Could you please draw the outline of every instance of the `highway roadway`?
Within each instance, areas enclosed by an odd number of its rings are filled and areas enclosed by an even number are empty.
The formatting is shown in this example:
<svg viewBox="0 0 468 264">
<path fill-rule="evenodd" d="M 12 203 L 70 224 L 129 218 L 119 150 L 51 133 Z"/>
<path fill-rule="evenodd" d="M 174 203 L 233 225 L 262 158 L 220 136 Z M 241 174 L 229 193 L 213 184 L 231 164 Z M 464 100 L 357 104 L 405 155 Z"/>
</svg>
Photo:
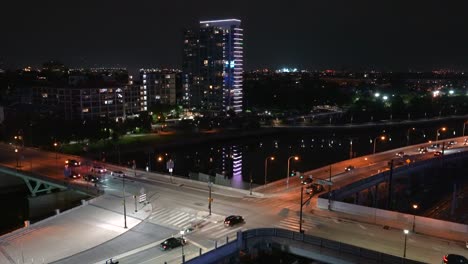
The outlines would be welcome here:
<svg viewBox="0 0 468 264">
<path fill-rule="evenodd" d="M 285 179 L 256 190 L 265 194 L 263 198 L 237 192 L 213 188 L 212 216 L 208 215 L 208 187 L 188 184 L 176 178 L 171 182 L 152 173 L 131 170 L 105 164 L 110 170 L 121 170 L 131 175 L 126 182 L 126 192 L 127 210 L 133 210 L 133 195 L 139 193 L 143 187 L 153 208 L 146 220 L 131 230 L 103 244 L 89 249 L 84 252 L 63 259 L 56 263 L 89 263 L 98 262 L 111 256 L 116 256 L 123 263 L 181 263 L 182 247 L 166 252 L 161 250 L 156 246 L 164 239 L 171 236 L 180 236 L 180 231 L 187 227 L 196 225 L 194 231 L 186 235 L 188 243 L 184 248 L 184 254 L 189 258 L 198 254 L 200 249 L 204 252 L 224 243 L 227 237 L 232 239 L 237 231 L 260 227 L 275 227 L 298 231 L 299 227 L 299 210 L 300 184 L 298 178 L 291 178 L 287 189 Z M 342 219 L 338 213 L 316 209 L 314 200 L 305 210 L 303 228 L 306 233 L 398 256 L 403 254 L 403 236 L 401 230 L 385 229 L 379 226 Z M 424 159 L 434 157 L 432 153 L 421 155 L 416 151 L 419 145 L 332 164 L 332 180 L 335 188 L 368 176 L 372 173 L 388 168 L 387 162 L 395 156 L 396 152 L 403 151 L 411 155 L 411 159 Z M 413 234 L 408 238 L 407 257 L 427 263 L 440 263 L 442 256 L 447 253 L 466 254 L 466 248 L 460 243 L 422 235 Z M 46 152 L 33 149 L 23 149 L 22 170 L 31 170 L 36 173 L 64 180 L 63 171 L 64 159 L 78 158 L 70 156 Z M 122 200 L 122 178 L 109 176 L 103 187 L 106 195 Z M 0 145 L 0 165 L 12 167 L 16 166 L 16 158 L 13 146 Z M 224 217 L 233 214 L 242 215 L 246 220 L 245 224 L 227 228 L 223 224 Z M 316 178 L 329 179 L 328 167 L 307 172 Z M 458 144 L 447 152 L 468 150 L 461 138 L 457 138 Z M 348 165 L 352 165 L 356 168 L 350 172 L 343 172 Z M 73 180 L 74 184 L 89 184 L 81 180 Z"/>
</svg>

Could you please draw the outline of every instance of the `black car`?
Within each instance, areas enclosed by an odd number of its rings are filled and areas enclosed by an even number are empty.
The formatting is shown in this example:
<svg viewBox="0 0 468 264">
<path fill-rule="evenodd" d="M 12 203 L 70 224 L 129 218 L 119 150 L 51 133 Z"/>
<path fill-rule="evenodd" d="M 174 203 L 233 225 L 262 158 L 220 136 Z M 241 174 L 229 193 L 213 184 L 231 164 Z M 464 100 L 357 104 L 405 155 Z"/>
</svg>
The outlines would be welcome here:
<svg viewBox="0 0 468 264">
<path fill-rule="evenodd" d="M 468 264 L 468 260 L 464 256 L 453 254 L 448 254 L 443 257 L 443 263 L 446 264 Z"/>
<path fill-rule="evenodd" d="M 71 171 L 70 178 L 75 179 L 81 178 L 81 174 L 80 174 L 76 172 L 72 172 Z"/>
<path fill-rule="evenodd" d="M 81 165 L 81 162 L 73 159 L 67 159 L 65 162 L 65 164 L 71 167 L 77 167 Z"/>
<path fill-rule="evenodd" d="M 233 215 L 226 217 L 224 223 L 225 226 L 232 226 L 237 224 L 244 223 L 245 221 L 242 216 L 236 215 Z"/>
<path fill-rule="evenodd" d="M 324 188 L 323 187 L 321 184 L 313 183 L 308 186 L 307 186 L 306 190 L 305 190 L 307 194 L 312 194 L 310 195 L 323 191 Z"/>
<path fill-rule="evenodd" d="M 182 246 L 186 244 L 186 240 L 184 238 L 180 237 L 176 238 L 174 237 L 166 239 L 164 242 L 163 241 L 160 245 L 160 249 L 163 250 L 168 250 Z"/>
<path fill-rule="evenodd" d="M 310 184 L 308 183 L 312 183 L 313 179 L 311 178 L 306 178 L 304 179 L 303 179 L 301 183 L 305 185 Z"/>
<path fill-rule="evenodd" d="M 351 165 L 350 165 L 345 168 L 345 172 L 347 172 L 351 171 L 355 169 L 355 167 Z"/>
<path fill-rule="evenodd" d="M 97 176 L 90 174 L 88 174 L 86 175 L 82 178 L 86 181 L 94 183 L 102 181 L 101 180 L 101 178 Z"/>
</svg>

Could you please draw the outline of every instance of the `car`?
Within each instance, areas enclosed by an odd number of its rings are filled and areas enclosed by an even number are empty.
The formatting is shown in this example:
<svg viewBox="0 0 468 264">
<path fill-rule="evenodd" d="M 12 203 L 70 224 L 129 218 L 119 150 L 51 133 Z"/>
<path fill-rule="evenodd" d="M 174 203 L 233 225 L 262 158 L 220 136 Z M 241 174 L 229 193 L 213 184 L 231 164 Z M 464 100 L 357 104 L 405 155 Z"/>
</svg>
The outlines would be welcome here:
<svg viewBox="0 0 468 264">
<path fill-rule="evenodd" d="M 323 191 L 323 185 L 315 183 L 313 183 L 308 186 L 307 187 L 305 191 L 308 194 L 312 194 L 310 195 Z"/>
<path fill-rule="evenodd" d="M 451 140 L 452 141 L 448 141 L 448 145 L 452 145 L 450 146 L 455 145 L 457 144 L 457 141 Z"/>
<path fill-rule="evenodd" d="M 92 167 L 91 170 L 92 172 L 101 173 L 105 173 L 107 171 L 104 167 L 96 165 Z"/>
<path fill-rule="evenodd" d="M 76 172 L 72 171 L 70 175 L 70 178 L 75 179 L 81 178 L 81 174 Z"/>
<path fill-rule="evenodd" d="M 402 151 L 401 151 L 397 153 L 396 152 L 396 156 L 400 157 L 404 157 L 403 156 L 405 153 Z"/>
<path fill-rule="evenodd" d="M 442 151 L 435 151 L 434 154 L 434 156 L 442 156 Z"/>
<path fill-rule="evenodd" d="M 236 215 L 232 215 L 225 218 L 224 225 L 228 227 L 233 226 L 237 224 L 244 223 L 245 221 L 242 216 Z"/>
<path fill-rule="evenodd" d="M 441 146 L 441 145 L 437 143 L 438 144 L 433 144 L 428 148 L 435 149 L 442 147 Z"/>
<path fill-rule="evenodd" d="M 71 167 L 77 167 L 81 165 L 81 162 L 73 159 L 67 159 L 65 162 L 65 164 Z"/>
<path fill-rule="evenodd" d="M 418 150 L 419 153 L 422 154 L 429 152 L 428 151 L 427 147 L 420 147 Z"/>
<path fill-rule="evenodd" d="M 464 145 L 467 145 L 468 143 L 468 138 L 464 140 Z"/>
<path fill-rule="evenodd" d="M 102 180 L 102 178 L 98 176 L 90 174 L 87 174 L 82 178 L 86 181 L 94 183 L 99 182 L 103 181 Z"/>
<path fill-rule="evenodd" d="M 116 170 L 118 171 L 111 171 L 111 175 L 113 176 L 122 177 L 125 175 L 123 171 L 122 171 Z"/>
<path fill-rule="evenodd" d="M 168 250 L 182 246 L 186 244 L 186 240 L 182 237 L 172 237 L 167 239 L 160 244 L 160 249 L 166 251 L 164 250 Z"/>
<path fill-rule="evenodd" d="M 301 181 L 302 184 L 306 185 L 312 183 L 313 179 L 309 177 L 310 178 L 306 178 Z"/>
<path fill-rule="evenodd" d="M 345 168 L 345 172 L 348 172 L 353 170 L 356 168 L 352 165 L 350 165 Z"/>
<path fill-rule="evenodd" d="M 443 257 L 443 263 L 446 264 L 468 264 L 468 261 L 466 257 L 460 255 L 454 254 L 448 254 Z"/>
</svg>

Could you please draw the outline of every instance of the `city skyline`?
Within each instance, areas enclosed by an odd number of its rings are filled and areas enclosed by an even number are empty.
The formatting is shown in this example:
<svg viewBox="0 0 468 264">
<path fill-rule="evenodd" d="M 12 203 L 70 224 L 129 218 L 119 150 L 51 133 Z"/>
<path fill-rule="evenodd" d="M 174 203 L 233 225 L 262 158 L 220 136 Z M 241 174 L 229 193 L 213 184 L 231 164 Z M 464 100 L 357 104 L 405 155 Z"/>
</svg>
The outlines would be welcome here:
<svg viewBox="0 0 468 264">
<path fill-rule="evenodd" d="M 91 3 L 82 2 L 71 5 L 52 0 L 45 3 L 30 2 L 26 10 L 22 4 L 8 2 L 6 6 L 9 11 L 2 19 L 7 26 L 1 46 L 0 64 L 5 68 L 20 67 L 28 65 L 38 66 L 45 61 L 55 58 L 72 67 L 116 66 L 125 67 L 134 72 L 139 68 L 154 67 L 181 68 L 182 61 L 183 29 L 195 26 L 198 21 L 223 18 L 238 18 L 242 20 L 246 38 L 245 49 L 245 69 L 294 67 L 314 70 L 327 68 L 361 70 L 373 69 L 380 70 L 425 70 L 447 68 L 463 70 L 468 67 L 467 37 L 461 33 L 468 23 L 462 12 L 468 5 L 461 1 L 443 4 L 427 0 L 423 5 L 398 1 L 387 3 L 334 1 L 325 3 L 304 3 L 293 1 L 284 6 L 255 2 L 239 1 L 229 8 L 210 1 L 187 3 L 180 1 L 159 4 L 147 2 L 129 5 L 122 1 Z"/>
</svg>

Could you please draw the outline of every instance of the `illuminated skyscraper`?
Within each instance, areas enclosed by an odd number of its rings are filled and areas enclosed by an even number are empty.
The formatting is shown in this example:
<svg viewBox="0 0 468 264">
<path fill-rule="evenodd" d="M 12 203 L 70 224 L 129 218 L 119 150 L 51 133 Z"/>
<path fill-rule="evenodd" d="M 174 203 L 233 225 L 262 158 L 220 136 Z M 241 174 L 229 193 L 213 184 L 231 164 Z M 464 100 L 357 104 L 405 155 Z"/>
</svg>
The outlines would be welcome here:
<svg viewBox="0 0 468 264">
<path fill-rule="evenodd" d="M 188 30 L 185 32 L 184 55 L 184 84 L 187 83 L 187 89 L 190 100 L 190 105 L 215 114 L 221 112 L 229 112 L 233 111 L 237 113 L 242 112 L 243 96 L 243 29 L 240 27 L 241 21 L 237 19 L 200 21 L 200 29 L 195 42 L 194 31 Z"/>
</svg>

